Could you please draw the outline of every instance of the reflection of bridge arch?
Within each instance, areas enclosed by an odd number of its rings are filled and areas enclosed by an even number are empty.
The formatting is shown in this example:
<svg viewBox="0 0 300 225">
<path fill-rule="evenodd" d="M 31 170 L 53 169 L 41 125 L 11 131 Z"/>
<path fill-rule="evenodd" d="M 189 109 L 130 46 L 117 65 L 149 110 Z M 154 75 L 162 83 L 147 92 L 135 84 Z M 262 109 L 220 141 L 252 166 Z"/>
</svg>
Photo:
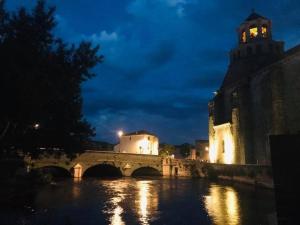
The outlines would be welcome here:
<svg viewBox="0 0 300 225">
<path fill-rule="evenodd" d="M 32 170 L 33 174 L 35 172 L 41 172 L 43 174 L 50 174 L 55 177 L 72 177 L 72 175 L 71 171 L 67 168 L 60 166 L 52 165 L 48 165 L 46 166 L 42 166 L 36 167 Z"/>
<path fill-rule="evenodd" d="M 138 176 L 162 176 L 161 172 L 157 168 L 149 166 L 144 166 L 137 168 L 132 171 L 131 176 L 135 177 Z"/>
<path fill-rule="evenodd" d="M 123 175 L 120 169 L 114 165 L 109 163 L 100 163 L 86 168 L 82 174 L 83 177 L 120 177 Z"/>
</svg>

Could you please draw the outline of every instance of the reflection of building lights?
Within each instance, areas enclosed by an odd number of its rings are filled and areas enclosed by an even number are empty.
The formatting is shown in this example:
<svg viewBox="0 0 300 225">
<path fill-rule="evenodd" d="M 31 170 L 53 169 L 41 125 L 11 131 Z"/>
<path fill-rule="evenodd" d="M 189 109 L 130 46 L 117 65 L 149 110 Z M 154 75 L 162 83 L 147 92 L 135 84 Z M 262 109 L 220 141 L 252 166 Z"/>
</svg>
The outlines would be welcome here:
<svg viewBox="0 0 300 225">
<path fill-rule="evenodd" d="M 227 213 L 232 219 L 236 220 L 236 219 L 238 216 L 238 201 L 237 194 L 233 189 L 228 187 L 226 190 L 226 195 L 225 200 L 226 198 Z M 237 223 L 238 225 L 238 221 L 234 221 L 236 225 Z"/>
<path fill-rule="evenodd" d="M 156 192 L 150 192 L 153 190 L 150 190 L 151 186 L 151 181 L 140 181 L 136 184 L 139 190 L 138 195 L 138 205 L 136 206 L 138 209 L 138 213 L 141 217 L 139 219 L 142 225 L 149 225 L 149 221 L 154 215 L 157 209 L 158 203 L 158 197 Z"/>
<path fill-rule="evenodd" d="M 110 220 L 110 225 L 125 225 L 125 223 L 122 218 L 123 209 L 120 204 L 124 199 L 125 198 L 124 189 L 127 187 L 126 184 L 121 182 L 115 181 L 111 182 L 112 181 L 103 183 L 103 184 L 104 187 L 113 192 L 113 196 L 110 200 L 109 203 L 113 205 L 112 206 L 108 205 L 107 210 L 103 211 L 103 212 L 108 214 L 111 215 Z"/>
<path fill-rule="evenodd" d="M 147 204 L 148 204 L 147 200 L 149 193 L 147 185 L 142 185 L 141 184 L 139 193 L 140 195 L 140 212 L 143 219 L 146 219 L 148 214 L 147 209 Z"/>
<path fill-rule="evenodd" d="M 240 211 L 240 207 L 237 193 L 234 189 L 230 187 L 226 187 L 225 189 L 221 187 L 216 185 L 212 185 L 209 191 L 209 195 L 205 197 L 205 206 L 210 216 L 213 220 L 214 224 L 218 225 L 222 225 L 226 224 L 231 225 L 236 225 L 241 224 Z"/>
<path fill-rule="evenodd" d="M 113 214 L 113 215 L 111 219 L 111 225 L 125 225 L 125 224 L 122 219 L 121 215 L 123 212 L 123 208 L 118 205 L 117 205 L 115 209 L 114 207 Z"/>
</svg>

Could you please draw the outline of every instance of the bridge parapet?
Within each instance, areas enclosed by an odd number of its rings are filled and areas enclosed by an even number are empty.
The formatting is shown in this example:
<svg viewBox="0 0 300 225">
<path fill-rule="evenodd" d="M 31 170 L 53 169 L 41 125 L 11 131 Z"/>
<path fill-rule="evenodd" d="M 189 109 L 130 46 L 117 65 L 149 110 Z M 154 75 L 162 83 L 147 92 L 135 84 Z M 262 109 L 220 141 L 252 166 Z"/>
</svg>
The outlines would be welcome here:
<svg viewBox="0 0 300 225">
<path fill-rule="evenodd" d="M 149 167 L 157 170 L 163 176 L 162 164 L 163 158 L 159 156 L 123 153 L 107 152 L 87 151 L 82 154 L 78 155 L 73 159 L 69 159 L 66 155 L 60 155 L 58 158 L 54 155 L 45 154 L 40 156 L 38 159 L 32 159 L 29 157 L 25 157 L 25 162 L 33 169 L 44 167 L 52 166 L 64 168 L 72 173 L 74 177 L 82 177 L 85 171 L 91 167 L 104 164 L 113 166 L 119 169 L 124 176 L 130 176 L 136 170 L 142 167 Z"/>
</svg>

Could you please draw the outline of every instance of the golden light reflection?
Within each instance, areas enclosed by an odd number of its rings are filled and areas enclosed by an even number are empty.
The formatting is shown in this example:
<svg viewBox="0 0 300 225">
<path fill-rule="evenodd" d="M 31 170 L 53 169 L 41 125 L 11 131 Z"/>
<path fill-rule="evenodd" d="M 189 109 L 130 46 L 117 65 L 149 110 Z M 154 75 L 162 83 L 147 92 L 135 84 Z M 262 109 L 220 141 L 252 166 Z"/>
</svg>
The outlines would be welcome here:
<svg viewBox="0 0 300 225">
<path fill-rule="evenodd" d="M 103 183 L 103 186 L 108 189 L 110 193 L 107 193 L 112 196 L 110 199 L 111 200 L 107 202 L 106 210 L 103 210 L 104 213 L 111 215 L 110 220 L 109 218 L 110 224 L 111 225 L 125 225 L 125 222 L 123 221 L 122 214 L 124 210 L 123 209 L 120 203 L 125 199 L 125 196 L 124 191 L 127 186 L 125 182 L 119 181 L 108 181 Z"/>
<path fill-rule="evenodd" d="M 205 206 L 207 210 L 209 215 L 212 219 L 215 225 L 237 225 L 241 224 L 240 209 L 240 207 L 237 193 L 233 188 L 229 187 L 221 187 L 216 185 L 212 185 L 210 188 L 208 196 L 205 196 Z"/>
<path fill-rule="evenodd" d="M 80 196 L 81 192 L 81 191 L 80 187 L 75 184 L 73 184 L 72 189 L 72 194 L 73 198 L 78 198 Z"/>
<path fill-rule="evenodd" d="M 139 217 L 139 219 L 142 225 L 148 225 L 151 219 L 155 216 L 158 205 L 158 196 L 154 189 L 151 188 L 151 181 L 139 181 L 137 182 L 138 194 L 136 203 L 136 207 Z"/>
<path fill-rule="evenodd" d="M 110 219 L 110 224 L 113 225 L 125 225 L 125 224 L 122 218 L 121 214 L 123 213 L 123 208 L 117 204 L 120 203 L 122 199 L 120 198 L 116 198 L 113 202 L 113 203 L 115 207 L 113 210 L 113 214 L 111 218 Z"/>
</svg>

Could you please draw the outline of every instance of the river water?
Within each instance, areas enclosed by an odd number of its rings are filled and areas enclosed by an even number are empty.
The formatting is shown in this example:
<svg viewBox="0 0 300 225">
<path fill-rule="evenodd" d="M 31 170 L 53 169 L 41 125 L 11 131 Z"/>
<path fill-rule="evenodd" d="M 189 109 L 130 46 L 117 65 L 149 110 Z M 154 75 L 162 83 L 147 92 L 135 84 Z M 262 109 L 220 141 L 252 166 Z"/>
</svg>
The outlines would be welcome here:
<svg viewBox="0 0 300 225">
<path fill-rule="evenodd" d="M 273 192 L 269 190 L 259 189 L 246 185 L 227 183 L 215 183 L 200 179 L 133 178 L 109 179 L 87 178 L 82 180 L 63 179 L 54 185 L 42 187 L 36 194 L 32 202 L 23 209 L 16 209 L 1 207 L 0 212 L 0 225 L 7 225 L 82 225 L 137 225 L 206 225 L 210 224 L 221 225 L 271 225 L 275 215 L 275 205 Z"/>
</svg>

